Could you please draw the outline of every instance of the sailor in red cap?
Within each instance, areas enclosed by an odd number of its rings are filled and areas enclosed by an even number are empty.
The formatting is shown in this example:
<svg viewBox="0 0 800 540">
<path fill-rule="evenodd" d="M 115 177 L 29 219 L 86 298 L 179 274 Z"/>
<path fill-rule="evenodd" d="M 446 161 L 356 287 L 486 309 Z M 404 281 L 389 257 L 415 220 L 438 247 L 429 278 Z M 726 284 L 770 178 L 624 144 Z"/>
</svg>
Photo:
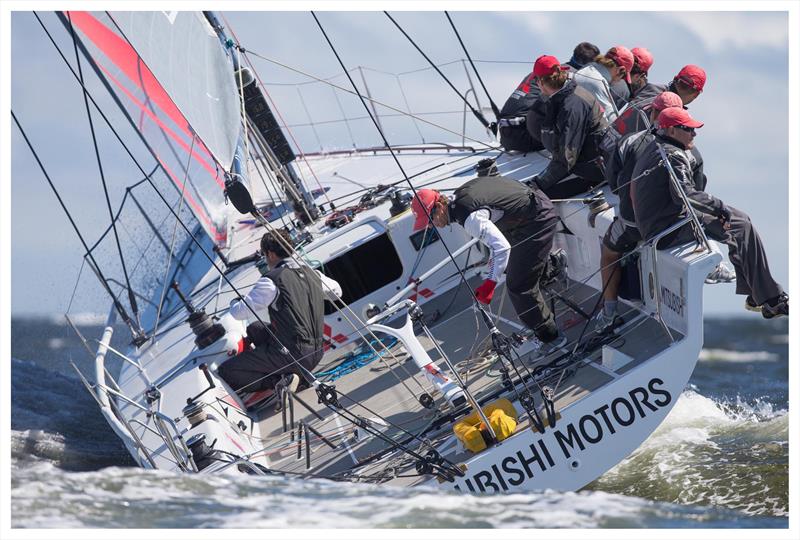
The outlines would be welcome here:
<svg viewBox="0 0 800 540">
<path fill-rule="evenodd" d="M 747 309 L 761 312 L 765 319 L 788 314 L 788 296 L 772 276 L 767 261 L 767 256 L 761 239 L 747 214 L 731 206 L 704 191 L 706 182 L 701 163 L 691 157 L 696 130 L 703 127 L 703 123 L 695 119 L 684 108 L 674 107 L 662 111 L 658 117 L 656 135 L 636 164 L 632 173 L 631 196 L 637 226 L 643 238 L 649 240 L 687 216 L 689 211 L 695 211 L 708 237 L 728 245 L 730 260 L 736 270 L 736 293 L 746 296 L 745 305 Z M 658 244 L 661 249 L 696 241 L 693 229 L 687 224 L 664 237 Z M 685 208 L 682 197 L 662 160 L 660 148 L 665 152 L 679 184 L 691 204 L 691 209 Z M 702 84 L 699 78 L 694 82 L 702 91 Z M 647 182 L 635 181 L 647 175 Z"/>
<path fill-rule="evenodd" d="M 636 226 L 632 203 L 630 198 L 631 174 L 636 163 L 655 136 L 655 123 L 662 111 L 674 107 L 682 108 L 683 104 L 679 96 L 671 92 L 664 92 L 654 100 L 650 109 L 650 120 L 652 129 L 627 134 L 617 141 L 616 146 L 609 156 L 606 167 L 606 177 L 612 191 L 618 195 L 619 202 L 616 208 L 616 215 L 607 230 L 602 241 L 600 266 L 603 283 L 603 305 L 595 320 L 595 331 L 601 334 L 618 326 L 617 307 L 621 279 L 620 260 L 624 255 L 635 249 L 642 238 Z"/>
<path fill-rule="evenodd" d="M 444 227 L 452 223 L 460 224 L 471 236 L 479 239 L 490 250 L 489 271 L 484 282 L 474 290 L 477 301 L 488 305 L 492 300 L 497 283 L 505 271 L 508 295 L 520 320 L 535 333 L 538 339 L 547 345 L 543 354 L 554 348 L 562 346 L 566 340 L 558 331 L 553 313 L 541 293 L 540 284 L 543 276 L 551 274 L 553 266 L 558 259 L 550 254 L 558 217 L 550 200 L 537 188 L 531 188 L 520 182 L 499 175 L 493 161 L 487 159 L 478 164 L 478 177 L 467 182 L 456 190 L 452 199 L 433 189 L 419 189 L 412 201 L 412 211 L 414 215 L 414 230 L 421 230 L 432 223 L 435 227 Z"/>
<path fill-rule="evenodd" d="M 539 88 L 535 81 L 535 75 L 533 71 L 525 76 L 503 105 L 498 121 L 500 143 L 503 148 L 508 151 L 529 152 L 543 149 L 541 142 L 539 123 L 528 124 L 529 119 L 534 121 L 542 116 L 543 105 Z M 600 53 L 596 46 L 588 42 L 582 42 L 575 46 L 571 60 L 562 67 L 575 72 L 593 60 Z M 555 57 L 545 57 L 551 59 Z"/>
<path fill-rule="evenodd" d="M 622 111 L 629 102 L 647 83 L 647 73 L 654 61 L 652 54 L 646 49 L 642 47 L 636 47 L 631 50 L 634 60 L 633 66 L 630 72 L 630 82 L 621 79 L 610 85 L 612 97 L 613 97 L 618 110 Z"/>
<path fill-rule="evenodd" d="M 614 131 L 622 135 L 641 130 L 646 128 L 641 115 L 638 111 L 644 111 L 645 117 L 654 98 L 664 92 L 671 92 L 677 94 L 681 99 L 685 107 L 694 101 L 702 92 L 706 83 L 706 72 L 697 65 L 686 65 L 678 73 L 669 84 L 648 83 L 635 92 L 629 106 L 612 125 Z"/>
<path fill-rule="evenodd" d="M 542 143 L 551 154 L 551 160 L 546 169 L 530 180 L 553 199 L 565 199 L 586 191 L 604 180 L 600 142 L 608 126 L 603 113 L 603 108 L 592 93 L 579 85 L 567 75 L 568 67 L 564 66 L 553 56 L 545 55 L 538 58 L 534 66 L 535 80 L 541 90 L 543 109 L 529 112 L 527 125 L 529 130 L 535 126 Z"/>
<path fill-rule="evenodd" d="M 653 56 L 646 48 L 640 47 L 636 47 L 630 50 L 634 57 L 634 64 L 631 73 L 631 81 L 629 86 L 631 94 L 631 99 L 635 98 L 637 94 L 647 83 L 648 72 L 654 62 Z"/>
<path fill-rule="evenodd" d="M 618 45 L 609 49 L 604 55 L 600 55 L 593 61 L 575 73 L 576 82 L 593 94 L 603 107 L 606 120 L 611 121 L 616 118 L 618 111 L 618 105 L 611 90 L 612 86 L 621 81 L 627 84 L 631 83 L 631 72 L 634 66 L 635 59 L 631 51 L 624 46 Z"/>
</svg>

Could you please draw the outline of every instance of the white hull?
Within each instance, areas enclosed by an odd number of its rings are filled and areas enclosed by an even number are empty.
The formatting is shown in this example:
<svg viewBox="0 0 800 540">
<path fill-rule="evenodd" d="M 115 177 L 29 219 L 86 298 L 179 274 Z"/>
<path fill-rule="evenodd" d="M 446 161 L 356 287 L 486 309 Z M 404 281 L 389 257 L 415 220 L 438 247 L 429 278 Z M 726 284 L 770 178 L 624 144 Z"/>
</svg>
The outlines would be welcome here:
<svg viewBox="0 0 800 540">
<path fill-rule="evenodd" d="M 427 483 L 461 491 L 482 492 L 541 489 L 574 490 L 586 485 L 634 451 L 664 419 L 690 378 L 702 345 L 702 289 L 704 276 L 720 261 L 717 252 L 691 253 L 690 248 L 659 253 L 655 266 L 649 248 L 641 253 L 641 278 L 645 300 L 631 311 L 628 323 L 620 332 L 630 332 L 629 344 L 643 343 L 627 365 L 603 367 L 600 349 L 587 356 L 579 373 L 594 373 L 591 385 L 565 380 L 556 400 L 559 419 L 541 435 L 524 420 L 511 437 L 474 456 L 455 444 L 450 421 L 427 433 L 442 456 L 465 468 L 465 475 L 447 483 L 428 473 L 412 480 L 376 476 L 377 481 L 410 485 Z M 156 341 L 130 353 L 117 380 L 120 392 L 137 405 L 115 398 L 123 423 L 109 407 L 104 391 L 98 391 L 107 418 L 141 466 L 193 471 L 197 468 L 182 443 L 200 432 L 227 456 L 203 469 L 204 473 L 238 468 L 225 463 L 238 455 L 249 472 L 264 472 L 248 463 L 278 471 L 336 476 L 381 448 L 381 440 L 373 436 L 356 440 L 349 436 L 355 430 L 344 418 L 318 403 L 313 389 L 297 394 L 324 419 L 295 404 L 294 417 L 328 436 L 338 448 L 335 453 L 315 438 L 310 459 L 281 427 L 280 414 L 255 416 L 245 412 L 241 401 L 213 370 L 233 354 L 245 325 L 223 316 L 226 337 L 199 351 L 181 308 L 159 324 L 166 329 Z M 412 217 L 408 211 L 390 219 L 387 202 L 357 216 L 354 223 L 323 235 L 305 249 L 310 258 L 326 262 L 381 234 L 390 238 L 403 268 L 390 282 L 351 303 L 345 317 L 337 312 L 326 317 L 326 333 L 332 346 L 321 365 L 336 365 L 336 359 L 352 348 L 346 344 L 358 337 L 350 322 L 365 318 L 369 305 L 381 305 L 408 283 L 447 256 L 440 243 L 425 251 L 419 262 L 410 237 Z M 599 283 L 600 240 L 614 214 L 609 210 L 596 216 L 593 227 L 584 203 L 559 204 L 560 215 L 571 234 L 558 233 L 556 243 L 568 252 L 570 280 L 578 285 L 567 290 L 573 301 L 591 310 Z M 335 382 L 337 387 L 387 409 L 387 418 L 404 418 L 414 427 L 430 421 L 430 416 L 396 384 L 363 368 Z M 458 321 L 474 319 L 466 307 L 431 330 L 448 354 L 465 355 L 478 338 L 472 326 Z M 454 303 L 460 279 L 449 264 L 407 295 L 422 306 Z M 222 310 L 234 296 L 212 268 L 194 287 L 193 303 L 210 311 Z M 539 156 L 505 156 L 498 162 L 502 174 L 523 180 L 542 168 L 547 160 Z M 252 254 L 264 229 L 234 227 L 229 260 Z M 411 392 L 418 385 L 432 394 L 442 415 L 451 409 L 427 379 L 403 376 L 396 362 L 392 370 Z M 188 399 L 203 393 L 199 399 L 213 418 L 192 427 L 182 413 Z M 393 459 L 393 466 L 414 471 L 414 460 L 400 460 L 396 451 L 353 470 L 374 472 Z M 457 258 L 461 267 L 470 267 L 466 277 L 478 279 L 483 252 L 474 249 Z M 257 272 L 250 266 L 229 274 L 235 286 L 246 291 L 256 280 Z M 328 171 L 377 166 L 368 158 L 350 161 L 327 158 Z M 452 251 L 470 239 L 459 226 L 441 232 Z M 468 174 L 440 180 L 438 188 L 456 187 L 472 176 Z M 503 317 L 505 333 L 521 329 L 512 314 Z M 454 168 L 419 178 L 418 185 L 452 174 Z M 561 305 L 561 325 L 573 324 L 576 315 Z M 488 396 L 500 386 L 489 379 L 476 395 Z M 147 404 L 147 389 L 155 382 L 161 395 L 151 404 Z M 159 422 L 148 408 L 176 420 L 175 427 Z M 102 358 L 98 357 L 97 379 L 106 386 Z M 483 156 L 466 157 L 459 168 L 466 170 Z M 211 388 L 199 364 L 206 364 L 215 386 Z M 508 302 L 496 299 L 493 308 L 507 312 Z M 625 357 L 609 349 L 604 352 L 613 362 Z M 405 418 L 399 411 L 403 403 L 411 405 Z M 575 340 L 583 325 L 579 324 L 570 330 Z M 527 416 L 516 403 L 522 420 Z"/>
</svg>

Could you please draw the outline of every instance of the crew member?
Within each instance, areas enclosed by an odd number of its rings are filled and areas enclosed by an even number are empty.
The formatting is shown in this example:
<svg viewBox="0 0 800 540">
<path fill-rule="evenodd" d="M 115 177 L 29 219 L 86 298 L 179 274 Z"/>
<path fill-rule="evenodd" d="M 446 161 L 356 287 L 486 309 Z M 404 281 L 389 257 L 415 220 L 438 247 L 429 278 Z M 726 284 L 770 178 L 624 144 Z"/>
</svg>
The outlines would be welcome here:
<svg viewBox="0 0 800 540">
<path fill-rule="evenodd" d="M 286 374 L 290 388 L 296 388 L 305 370 L 311 371 L 317 366 L 323 355 L 324 302 L 326 295 L 332 300 L 341 296 L 341 288 L 336 281 L 304 265 L 299 265 L 288 255 L 292 240 L 285 230 L 267 232 L 261 239 L 260 247 L 268 268 L 258 268 L 263 274 L 244 299 L 231 302 L 230 313 L 237 320 L 253 319 L 253 313 L 268 313 L 270 322 L 268 328 L 260 321 L 252 322 L 247 329 L 247 338 L 254 346 L 221 364 L 217 372 L 234 390 L 247 393 L 271 389 Z"/>
<path fill-rule="evenodd" d="M 635 98 L 640 91 L 647 83 L 648 72 L 654 61 L 652 54 L 646 48 L 640 47 L 636 47 L 631 50 L 634 60 L 633 66 L 630 72 L 630 83 L 620 80 L 611 85 L 611 93 L 617 107 L 621 111 L 628 102 Z"/>
<path fill-rule="evenodd" d="M 620 258 L 625 254 L 633 250 L 642 239 L 636 226 L 630 195 L 633 168 L 655 136 L 655 122 L 662 110 L 672 107 L 683 107 L 679 95 L 665 91 L 654 100 L 650 109 L 650 121 L 653 129 L 627 134 L 621 138 L 607 163 L 606 176 L 609 186 L 619 197 L 617 213 L 604 236 L 601 248 L 601 274 L 604 285 L 603 294 L 603 307 L 597 315 L 595 326 L 595 331 L 602 332 L 613 327 L 617 314 L 617 306 L 619 287 L 621 279 Z"/>
<path fill-rule="evenodd" d="M 669 84 L 647 83 L 639 90 L 634 95 L 627 110 L 623 111 L 619 118 L 612 123 L 613 130 L 622 135 L 646 129 L 642 116 L 648 114 L 651 103 L 657 96 L 666 91 L 677 94 L 681 99 L 685 107 L 694 101 L 703 91 L 706 81 L 706 72 L 697 65 L 685 65 Z"/>
<path fill-rule="evenodd" d="M 533 80 L 535 75 L 532 72 L 526 76 L 507 100 L 500 111 L 500 117 L 498 121 L 500 142 L 504 149 L 508 151 L 530 152 L 544 148 L 538 137 L 534 137 L 526 126 L 527 116 L 533 107 L 537 106 L 541 107 L 539 89 Z"/>
<path fill-rule="evenodd" d="M 729 257 L 736 271 L 736 293 L 746 296 L 745 306 L 749 309 L 760 310 L 765 319 L 788 314 L 788 296 L 772 277 L 762 242 L 747 214 L 696 188 L 697 161 L 689 157 L 696 132 L 704 124 L 693 119 L 684 108 L 673 107 L 662 111 L 658 118 L 656 135 L 634 167 L 633 178 L 647 176 L 646 181 L 634 181 L 630 190 L 637 226 L 643 238 L 649 240 L 687 215 L 687 210 L 662 161 L 659 145 L 663 148 L 682 188 L 708 236 L 727 245 L 729 249 Z M 695 241 L 693 229 L 688 224 L 664 237 L 659 244 L 659 249 Z"/>
<path fill-rule="evenodd" d="M 500 142 L 504 149 L 511 151 L 529 152 L 543 149 L 540 132 L 539 121 L 527 125 L 528 120 L 541 119 L 544 107 L 538 85 L 534 81 L 534 75 L 532 71 L 525 77 L 506 101 L 500 112 L 500 117 L 498 122 L 500 138 Z M 565 65 L 570 71 L 577 70 L 593 60 L 599 54 L 599 50 L 594 44 L 583 42 L 575 46 L 571 60 Z M 532 116 L 527 115 L 533 111 Z"/>
<path fill-rule="evenodd" d="M 591 62 L 574 74 L 575 81 L 593 95 L 603 108 L 603 112 L 607 121 L 612 121 L 617 117 L 618 107 L 612 95 L 611 86 L 620 81 L 631 83 L 631 71 L 634 65 L 634 57 L 631 51 L 620 45 L 610 48 L 604 55 L 599 55 Z"/>
<path fill-rule="evenodd" d="M 566 69 L 555 57 L 546 55 L 538 58 L 534 66 L 534 76 L 542 94 L 544 107 L 543 118 L 529 121 L 529 126 L 540 123 L 541 141 L 552 156 L 547 168 L 530 180 L 551 198 L 568 198 L 585 191 L 604 180 L 600 142 L 608 125 L 604 117 L 602 108 L 593 95 L 573 80 L 568 80 Z M 576 176 L 567 178 L 571 173 Z"/>
<path fill-rule="evenodd" d="M 599 47 L 589 42 L 581 42 L 574 48 L 572 56 L 566 65 L 577 71 L 578 71 L 596 58 L 600 53 Z"/>
<path fill-rule="evenodd" d="M 491 302 L 497 282 L 505 270 L 508 295 L 520 320 L 535 333 L 538 339 L 547 345 L 544 353 L 565 343 L 567 339 L 558 332 L 553 313 L 541 293 L 540 281 L 547 268 L 558 218 L 552 203 L 541 190 L 497 174 L 495 166 L 486 160 L 481 163 L 477 176 L 457 189 L 451 199 L 435 190 L 419 189 L 412 202 L 412 210 L 415 217 L 414 230 L 422 230 L 431 222 L 438 228 L 454 222 L 459 224 L 471 235 L 486 245 L 490 251 L 489 273 L 486 279 L 475 291 L 476 300 L 486 305 Z"/>
</svg>

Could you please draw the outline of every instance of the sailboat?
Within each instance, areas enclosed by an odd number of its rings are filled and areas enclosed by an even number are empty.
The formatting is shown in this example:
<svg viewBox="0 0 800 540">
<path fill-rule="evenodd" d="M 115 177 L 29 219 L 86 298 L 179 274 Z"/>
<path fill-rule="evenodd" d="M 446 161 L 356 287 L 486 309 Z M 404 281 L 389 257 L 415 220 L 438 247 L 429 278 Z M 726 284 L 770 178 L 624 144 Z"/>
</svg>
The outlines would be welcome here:
<svg viewBox="0 0 800 540">
<path fill-rule="evenodd" d="M 474 176 L 478 161 L 491 158 L 503 176 L 523 182 L 547 167 L 547 154 L 504 152 L 487 132 L 486 140 L 473 140 L 455 131 L 453 144 L 389 145 L 298 155 L 246 54 L 213 12 L 65 12 L 58 15 L 77 53 L 73 75 L 82 89 L 89 118 L 114 128 L 86 81 L 91 76 L 100 81 L 156 165 L 149 171 L 130 153 L 140 178 L 127 186 L 121 208 L 109 210 L 110 224 L 94 245 L 84 242 L 87 262 L 113 305 L 101 336 L 81 336 L 95 351 L 93 373 L 78 372 L 111 427 L 141 467 L 199 474 L 283 475 L 408 486 L 430 485 L 472 493 L 551 489 L 576 490 L 588 484 L 637 449 L 666 417 L 688 381 L 703 347 L 703 280 L 722 258 L 700 229 L 697 243 L 656 251 L 657 238 L 640 246 L 625 268 L 630 289 L 622 302 L 622 324 L 600 335 L 589 326 L 603 288 L 599 270 L 601 239 L 614 216 L 615 195 L 605 186 L 556 204 L 560 219 L 555 244 L 567 257 L 545 288 L 568 343 L 546 355 L 511 307 L 501 282 L 490 306 L 479 307 L 471 293 L 486 270 L 488 250 L 459 227 L 414 231 L 410 202 L 416 189 L 426 186 L 448 193 Z M 246 327 L 227 312 L 230 301 L 242 298 L 258 279 L 258 241 L 267 230 L 288 229 L 294 241 L 292 258 L 339 281 L 344 294 L 325 309 L 325 355 L 302 390 L 282 389 L 268 397 L 236 393 L 216 370 L 240 351 Z M 126 258 L 118 228 L 126 217 L 142 224 L 133 240 L 137 254 Z M 96 256 L 99 244 L 115 246 L 116 264 L 107 264 Z M 349 91 L 374 107 L 377 102 L 353 85 Z M 345 179 L 377 179 L 354 190 Z M 112 337 L 126 331 L 126 348 L 113 345 Z M 107 368 L 111 357 L 122 363 L 118 374 Z"/>
</svg>

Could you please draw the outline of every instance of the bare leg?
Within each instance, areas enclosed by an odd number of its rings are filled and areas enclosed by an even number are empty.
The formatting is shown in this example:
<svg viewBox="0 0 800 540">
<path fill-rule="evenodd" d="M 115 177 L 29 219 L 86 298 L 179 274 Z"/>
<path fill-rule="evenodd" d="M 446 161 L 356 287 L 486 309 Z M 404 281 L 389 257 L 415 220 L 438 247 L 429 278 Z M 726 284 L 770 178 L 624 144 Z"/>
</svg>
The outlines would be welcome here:
<svg viewBox="0 0 800 540">
<path fill-rule="evenodd" d="M 618 297 L 618 292 L 621 279 L 621 273 L 619 270 L 619 263 L 620 253 L 613 251 L 603 244 L 601 255 L 601 275 L 605 289 L 603 293 L 603 298 L 604 302 L 609 301 L 617 301 Z"/>
</svg>

